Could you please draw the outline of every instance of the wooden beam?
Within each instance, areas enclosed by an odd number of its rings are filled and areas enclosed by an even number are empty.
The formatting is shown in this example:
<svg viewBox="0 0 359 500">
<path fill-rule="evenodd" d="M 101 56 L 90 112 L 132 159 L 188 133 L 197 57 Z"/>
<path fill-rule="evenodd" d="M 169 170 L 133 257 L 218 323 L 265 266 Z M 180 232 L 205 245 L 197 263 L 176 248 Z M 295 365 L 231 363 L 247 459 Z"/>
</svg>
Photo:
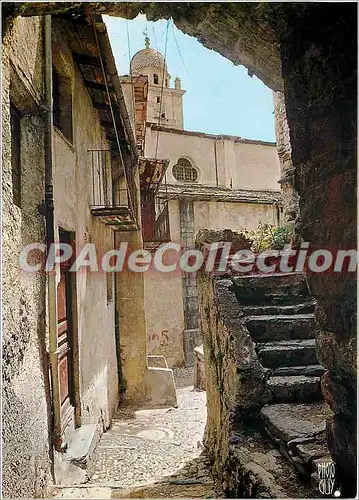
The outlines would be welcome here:
<svg viewBox="0 0 359 500">
<path fill-rule="evenodd" d="M 111 111 L 111 109 L 109 105 L 105 103 L 98 103 L 94 102 L 94 104 L 93 104 L 96 109 L 100 109 L 105 110 L 109 112 Z"/>
<path fill-rule="evenodd" d="M 86 65 L 93 66 L 97 68 L 101 68 L 101 64 L 99 58 L 94 57 L 87 54 L 79 54 L 75 52 L 73 52 L 73 57 L 75 61 L 76 62 L 81 65 L 81 64 Z"/>
<path fill-rule="evenodd" d="M 100 90 L 104 92 L 108 91 L 107 90 L 106 84 L 97 82 L 86 80 L 84 78 L 84 82 L 86 86 L 92 88 L 90 89 Z M 109 84 L 108 83 L 108 87 L 110 91 L 112 90 L 112 86 Z"/>
</svg>

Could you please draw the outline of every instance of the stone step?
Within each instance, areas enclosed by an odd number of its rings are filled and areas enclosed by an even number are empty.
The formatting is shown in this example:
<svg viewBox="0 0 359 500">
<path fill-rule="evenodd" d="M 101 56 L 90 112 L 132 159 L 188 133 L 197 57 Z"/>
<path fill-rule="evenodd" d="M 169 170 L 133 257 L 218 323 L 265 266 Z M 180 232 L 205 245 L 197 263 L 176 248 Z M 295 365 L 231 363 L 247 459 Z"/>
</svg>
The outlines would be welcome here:
<svg viewBox="0 0 359 500">
<path fill-rule="evenodd" d="M 280 451 L 295 467 L 300 475 L 305 476 L 308 481 L 313 472 L 317 470 L 315 462 L 327 456 L 328 452 L 326 440 L 326 419 L 331 413 L 329 407 L 323 402 L 316 402 L 312 403 L 275 404 L 264 406 L 261 411 L 261 417 L 265 425 L 265 430 L 278 447 Z"/>
<path fill-rule="evenodd" d="M 315 300 L 310 300 L 308 301 L 303 301 L 297 304 L 283 305 L 267 305 L 245 306 L 241 308 L 245 316 L 274 315 L 284 315 L 305 314 L 314 313 L 316 302 Z"/>
<path fill-rule="evenodd" d="M 326 425 L 325 420 L 331 413 L 329 407 L 323 402 L 315 402 L 313 403 L 273 404 L 264 406 L 260 413 L 261 417 L 270 433 L 276 439 L 286 443 L 290 446 L 292 442 L 295 447 L 306 442 L 315 436 L 325 432 Z"/>
<path fill-rule="evenodd" d="M 267 381 L 266 394 L 266 401 L 274 403 L 284 403 L 307 402 L 322 401 L 322 395 L 320 385 L 320 377 L 302 376 L 274 376 Z"/>
<path fill-rule="evenodd" d="M 86 483 L 91 475 L 93 469 L 95 449 L 100 439 L 100 427 L 96 424 L 85 424 L 76 429 L 68 445 L 66 452 L 62 454 L 61 460 L 57 460 L 54 469 L 56 484 L 62 486 L 68 486 Z"/>
<path fill-rule="evenodd" d="M 253 276 L 241 276 L 233 277 L 233 290 L 240 304 L 245 305 L 258 305 L 297 304 L 301 303 L 305 298 L 309 297 L 309 290 L 304 276 L 300 273 L 284 273 L 267 275 L 263 274 Z"/>
<path fill-rule="evenodd" d="M 259 359 L 264 367 L 271 368 L 279 368 L 281 367 L 313 365 L 317 364 L 317 361 L 315 347 L 315 339 L 306 339 L 308 340 L 274 341 L 275 342 L 258 343 L 256 347 Z"/>
<path fill-rule="evenodd" d="M 297 366 L 282 367 L 274 369 L 272 372 L 272 376 L 296 376 L 300 375 L 309 376 L 321 376 L 325 372 L 325 368 L 318 364 L 317 365 Z"/>
<path fill-rule="evenodd" d="M 279 340 L 304 339 L 311 339 L 315 338 L 315 323 L 313 314 L 297 314 L 295 315 L 264 315 L 248 316 L 246 319 L 246 325 L 251 335 L 252 339 L 256 342 L 261 342 Z"/>
</svg>

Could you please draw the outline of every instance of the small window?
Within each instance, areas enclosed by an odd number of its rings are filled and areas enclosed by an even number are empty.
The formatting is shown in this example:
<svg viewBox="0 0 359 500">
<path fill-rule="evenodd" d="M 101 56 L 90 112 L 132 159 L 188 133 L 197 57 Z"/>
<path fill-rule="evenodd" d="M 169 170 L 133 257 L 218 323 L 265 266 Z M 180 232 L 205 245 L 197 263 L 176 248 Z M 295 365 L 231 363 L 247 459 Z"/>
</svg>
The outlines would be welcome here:
<svg viewBox="0 0 359 500">
<path fill-rule="evenodd" d="M 55 127 L 59 129 L 68 140 L 72 143 L 73 139 L 72 114 L 72 98 L 71 79 L 61 74 L 53 67 L 53 123 Z"/>
<path fill-rule="evenodd" d="M 181 182 L 196 182 L 198 179 L 198 173 L 196 169 L 192 165 L 190 161 L 185 158 L 180 158 L 177 163 L 172 170 L 173 175 L 175 179 Z"/>
<path fill-rule="evenodd" d="M 11 149 L 12 171 L 12 178 L 13 200 L 14 204 L 21 208 L 21 159 L 20 155 L 21 139 L 21 123 L 20 125 L 21 116 L 19 112 L 15 106 L 11 102 Z"/>
<path fill-rule="evenodd" d="M 156 101 L 159 105 L 160 102 L 160 96 L 157 96 Z"/>
<path fill-rule="evenodd" d="M 165 83 L 166 89 L 168 86 L 168 81 L 166 78 Z"/>
<path fill-rule="evenodd" d="M 153 76 L 153 80 L 154 84 L 158 85 L 157 84 L 159 83 L 159 79 L 157 74 L 154 74 Z"/>
</svg>

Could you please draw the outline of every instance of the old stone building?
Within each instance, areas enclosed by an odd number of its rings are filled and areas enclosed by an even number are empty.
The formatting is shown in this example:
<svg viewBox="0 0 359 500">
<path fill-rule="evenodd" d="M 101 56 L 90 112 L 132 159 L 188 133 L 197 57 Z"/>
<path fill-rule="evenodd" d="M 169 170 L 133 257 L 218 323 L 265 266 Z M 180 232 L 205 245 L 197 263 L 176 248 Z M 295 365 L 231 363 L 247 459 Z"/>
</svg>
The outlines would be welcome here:
<svg viewBox="0 0 359 500">
<path fill-rule="evenodd" d="M 175 403 L 172 370 L 147 367 L 143 277 L 130 273 L 106 273 L 101 267 L 101 257 L 124 241 L 142 249 L 139 164 L 137 146 L 123 98 L 105 26 L 101 17 L 71 16 L 17 18 L 4 41 L 3 81 L 3 259 L 5 270 L 3 282 L 4 298 L 3 346 L 4 374 L 4 489 L 6 496 L 44 496 L 51 481 L 51 468 L 58 483 L 75 479 L 80 482 L 86 478 L 86 471 L 76 465 L 81 458 L 88 459 L 102 432 L 109 427 L 114 412 L 122 399 L 139 404 L 160 404 Z M 95 270 L 84 267 L 72 273 L 69 265 L 57 263 L 52 271 L 46 273 L 40 256 L 56 257 L 51 252 L 51 243 L 70 244 L 76 255 L 92 259 L 85 246 L 90 243 L 96 245 Z M 24 257 L 30 268 L 26 271 L 19 267 L 19 254 L 27 244 L 40 244 L 37 256 L 33 251 Z"/>
<path fill-rule="evenodd" d="M 162 225 L 166 218 L 166 231 L 160 240 L 178 242 L 186 249 L 194 248 L 195 236 L 200 229 L 237 229 L 255 230 L 260 222 L 279 225 L 281 213 L 280 167 L 275 143 L 245 139 L 235 136 L 205 134 L 184 129 L 183 94 L 180 78 L 176 77 L 173 86 L 164 56 L 150 45 L 150 40 L 145 38 L 146 47 L 133 56 L 130 66 L 130 75 L 121 78 L 128 107 L 131 108 L 132 89 L 138 78 L 147 77 L 147 98 L 145 116 L 145 129 L 144 146 L 145 156 L 151 158 L 164 158 L 169 160 L 167 171 L 156 196 L 155 207 L 146 204 L 145 211 L 156 209 L 157 225 Z M 198 322 L 198 302 L 196 282 L 193 274 L 179 273 L 158 273 L 154 271 L 145 275 L 145 298 L 148 353 L 165 355 L 170 366 L 193 363 L 193 348 L 201 344 L 201 334 Z M 154 235 L 146 228 L 144 235 L 145 244 L 150 249 Z M 167 315 L 163 314 L 164 309 L 172 312 Z M 159 289 L 162 299 L 158 301 Z"/>
<path fill-rule="evenodd" d="M 44 186 L 38 179 L 44 178 L 44 155 L 40 139 L 45 137 L 46 107 L 33 114 L 24 112 L 20 124 L 29 127 L 36 136 L 30 153 L 36 155 L 29 170 L 24 163 L 24 174 L 39 172 L 39 178 L 28 186 L 28 208 L 19 210 L 13 201 L 18 175 L 15 155 L 13 173 L 11 168 L 10 93 L 11 57 L 20 61 L 25 85 L 36 102 L 42 102 L 42 79 L 31 76 L 43 72 L 41 26 L 44 14 L 65 15 L 70 12 L 79 18 L 103 13 L 130 18 L 144 12 L 149 20 L 172 17 L 177 27 L 237 64 L 243 64 L 276 92 L 283 92 L 290 143 L 283 147 L 283 162 L 290 148 L 295 192 L 299 195 L 299 218 L 296 228 L 298 235 L 316 248 L 357 248 L 356 181 L 357 65 L 357 4 L 352 2 L 314 3 L 269 2 L 265 3 L 130 3 L 48 3 L 4 3 L 3 94 L 3 257 L 6 270 L 3 277 L 4 341 L 3 398 L 4 424 L 4 483 L 7 496 L 46 495 L 52 455 L 52 419 L 48 374 L 45 280 L 44 276 L 22 276 L 16 268 L 18 254 L 22 243 L 44 239 L 45 222 L 37 214 L 37 205 L 44 200 Z M 327 418 L 325 437 L 343 497 L 355 497 L 357 490 L 357 410 L 356 403 L 357 381 L 357 286 L 355 273 L 308 273 L 306 279 L 315 302 L 315 348 L 319 363 L 326 369 L 321 381 L 322 394 L 331 411 Z M 246 360 L 233 350 L 229 359 L 224 352 L 210 359 L 209 369 L 220 382 L 208 396 L 208 407 L 214 419 L 210 419 L 207 431 L 208 442 L 218 446 L 209 452 L 216 463 L 216 473 L 230 496 L 269 497 L 268 488 L 262 488 L 278 471 L 277 462 L 281 460 L 280 490 L 274 485 L 273 496 L 299 496 L 303 491 L 291 472 L 290 460 L 285 464 L 273 449 L 268 450 L 267 461 L 258 452 L 250 463 L 241 437 L 231 434 L 233 428 L 246 432 L 247 399 L 233 400 L 232 395 L 240 396 L 242 389 L 250 389 Z M 128 336 L 123 346 L 127 351 L 131 390 L 137 387 L 139 396 L 145 392 L 142 374 L 146 372 L 146 362 L 140 363 L 140 374 L 133 368 L 146 350 L 145 323 L 142 305 L 135 305 L 135 296 L 144 297 L 143 281 L 139 275 L 136 285 L 122 302 L 137 314 L 132 318 L 134 330 L 140 331 L 138 349 L 131 345 L 130 322 L 125 313 L 122 322 Z M 208 339 L 218 331 L 225 332 L 221 340 L 237 341 L 225 323 L 239 310 L 234 294 L 223 293 L 215 305 L 223 312 L 208 308 Z M 140 115 L 146 104 L 142 86 L 136 88 L 136 113 Z M 136 121 L 136 145 L 141 146 L 145 120 Z M 215 290 L 204 284 L 204 296 L 211 305 Z M 251 450 L 262 445 L 257 433 L 252 434 Z M 19 121 L 14 109 L 13 128 L 19 130 Z M 13 95 L 14 103 L 21 111 L 22 105 Z M 138 235 L 132 232 L 135 243 L 140 246 Z M 278 114 L 284 116 L 284 107 L 278 108 Z M 289 137 L 284 127 L 279 133 Z"/>
</svg>

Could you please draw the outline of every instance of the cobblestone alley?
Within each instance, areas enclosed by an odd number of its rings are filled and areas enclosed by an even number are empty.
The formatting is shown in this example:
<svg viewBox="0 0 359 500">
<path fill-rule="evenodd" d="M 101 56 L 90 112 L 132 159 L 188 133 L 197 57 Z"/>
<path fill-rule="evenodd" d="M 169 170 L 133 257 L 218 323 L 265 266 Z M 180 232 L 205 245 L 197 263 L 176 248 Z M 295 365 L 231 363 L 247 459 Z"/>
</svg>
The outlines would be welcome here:
<svg viewBox="0 0 359 500">
<path fill-rule="evenodd" d="M 203 449 L 202 441 L 206 420 L 206 393 L 196 391 L 189 385 L 194 378 L 185 371 L 181 370 L 176 373 L 178 408 L 171 408 L 152 410 L 141 410 L 135 411 L 130 408 L 121 408 L 114 417 L 111 428 L 102 437 L 96 449 L 90 480 L 86 484 L 58 489 L 55 493 L 56 498 L 115 498 L 182 497 L 213 497 L 217 494 L 210 472 L 209 464 Z"/>
</svg>

